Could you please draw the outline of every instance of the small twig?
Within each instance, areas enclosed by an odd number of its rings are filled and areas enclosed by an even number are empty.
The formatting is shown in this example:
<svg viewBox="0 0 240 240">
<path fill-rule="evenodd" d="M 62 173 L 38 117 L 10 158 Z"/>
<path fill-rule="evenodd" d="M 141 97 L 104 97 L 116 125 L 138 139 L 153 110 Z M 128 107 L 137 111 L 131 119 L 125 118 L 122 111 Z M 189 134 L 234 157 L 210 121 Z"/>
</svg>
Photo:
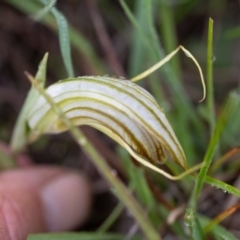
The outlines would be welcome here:
<svg viewBox="0 0 240 240">
<path fill-rule="evenodd" d="M 159 189 L 159 188 L 156 187 L 153 182 L 149 175 L 145 171 L 145 176 L 149 187 L 156 200 L 167 209 L 170 211 L 174 209 L 174 207 L 170 202 L 165 199 L 165 198 L 161 193 Z"/>
<path fill-rule="evenodd" d="M 226 210 L 213 219 L 204 229 L 205 234 L 206 233 L 212 230 L 217 224 L 221 222 L 229 216 L 240 208 L 240 202 L 238 202 L 238 203 Z"/>
<path fill-rule="evenodd" d="M 234 148 L 229 151 L 213 163 L 210 169 L 209 170 L 209 174 L 211 174 L 213 172 L 220 166 L 234 155 L 240 151 L 240 146 L 238 146 Z"/>
</svg>

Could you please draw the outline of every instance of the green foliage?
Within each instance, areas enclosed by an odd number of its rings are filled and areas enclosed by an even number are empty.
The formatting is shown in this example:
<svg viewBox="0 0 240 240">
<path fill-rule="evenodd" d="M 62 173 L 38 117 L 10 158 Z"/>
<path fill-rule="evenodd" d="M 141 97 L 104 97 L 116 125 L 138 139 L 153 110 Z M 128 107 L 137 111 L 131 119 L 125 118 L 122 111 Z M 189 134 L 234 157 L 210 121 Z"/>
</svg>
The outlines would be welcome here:
<svg viewBox="0 0 240 240">
<path fill-rule="evenodd" d="M 51 0 L 49 1 L 43 1 L 41 2 L 45 3 L 45 7 L 34 15 L 33 14 L 33 18 L 36 20 L 40 20 L 43 17 L 50 11 L 52 10 L 57 1 L 58 0 Z"/>
<path fill-rule="evenodd" d="M 240 111 L 240 97 L 237 91 L 230 92 L 227 99 L 220 108 L 220 114 L 215 113 L 215 98 L 214 91 L 218 83 L 214 83 L 213 64 L 214 49 L 213 32 L 213 23 L 210 19 L 208 28 L 207 59 L 207 104 L 200 107 L 195 106 L 185 91 L 183 80 L 183 72 L 180 57 L 162 67 L 160 71 L 149 78 L 151 92 L 163 107 L 172 106 L 166 112 L 175 131 L 186 153 L 190 165 L 195 165 L 204 156 L 200 173 L 174 184 L 182 188 L 190 207 L 185 216 L 185 223 L 190 228 L 187 232 L 182 226 L 184 217 L 181 217 L 167 227 L 180 238 L 207 239 L 208 235 L 202 230 L 211 220 L 198 214 L 198 207 L 199 199 L 205 182 L 230 194 L 240 197 L 240 190 L 226 183 L 219 180 L 213 175 L 208 175 L 208 170 L 216 155 L 221 155 L 223 151 L 240 144 L 239 133 Z M 193 10 L 200 1 L 183 1 L 177 6 L 173 6 L 165 0 L 159 1 L 148 0 L 130 1 L 119 0 L 124 12 L 131 25 L 131 41 L 129 52 L 129 62 L 128 77 L 136 75 L 164 57 L 165 53 L 175 49 L 178 42 L 176 31 L 178 20 L 183 18 Z M 153 194 L 146 179 L 146 171 L 137 167 L 131 162 L 128 154 L 120 149 L 117 154 L 123 161 L 129 184 L 128 190 L 110 176 L 109 168 L 105 168 L 102 173 L 114 187 L 118 188 L 118 195 L 120 199 L 120 203 L 113 213 L 101 228 L 94 233 L 77 233 L 39 234 L 29 236 L 28 240 L 81 239 L 97 240 L 106 239 L 125 239 L 126 236 L 105 233 L 117 218 L 123 209 L 123 205 L 127 206 L 145 233 L 149 231 L 153 239 L 158 239 L 157 230 L 166 226 L 166 218 L 171 215 L 171 211 L 159 203 Z M 69 78 L 74 75 L 71 54 L 71 47 L 73 47 L 84 56 L 86 60 L 97 75 L 105 73 L 106 69 L 91 43 L 77 30 L 68 24 L 63 14 L 54 7 L 55 1 L 41 1 L 44 5 L 43 10 L 39 1 L 30 1 L 26 4 L 17 0 L 8 0 L 8 3 L 27 14 L 33 16 L 47 26 L 58 32 L 61 54 Z M 34 105 L 34 95 L 39 93 L 32 87 L 21 113 L 13 134 L 12 147 L 18 151 L 25 146 L 28 131 L 24 116 L 28 110 L 29 98 Z M 216 239 L 237 239 L 226 229 L 217 224 L 211 233 Z M 168 181 L 153 174 L 153 178 L 161 190 L 168 189 L 171 185 Z M 225 35 L 230 39 L 239 37 L 239 26 L 226 31 Z M 40 84 L 44 86 L 46 68 L 35 76 L 37 80 L 43 80 Z M 163 24 L 161 31 L 161 37 L 164 47 L 162 46 L 156 25 L 156 20 Z M 130 196 L 128 191 L 135 193 L 140 205 Z M 172 102 L 170 102 L 165 91 L 166 85 L 170 93 Z M 168 164 L 170 170 L 176 174 L 180 171 Z M 18 138 L 22 138 L 21 146 L 16 146 L 17 142 L 13 142 Z M 195 39 L 196 44 L 200 52 L 203 46 Z M 176 209 L 179 203 L 170 200 Z M 7 157 L 0 152 L 0 159 Z M 137 236 L 131 239 L 143 239 Z M 159 80 L 164 78 L 164 84 Z M 162 14 L 158 17 L 159 9 Z M 205 118 L 209 124 L 206 126 Z M 194 191 L 190 192 L 194 185 Z M 99 161 L 94 163 L 98 165 Z"/>
<path fill-rule="evenodd" d="M 216 148 L 219 143 L 222 132 L 226 125 L 226 122 L 236 109 L 236 107 L 239 103 L 239 98 L 238 94 L 232 93 L 231 93 L 225 104 L 222 109 L 221 113 L 217 121 L 215 129 L 206 152 L 200 172 L 193 193 L 193 197 L 191 203 L 192 206 L 196 207 L 199 196 L 208 170 L 213 159 L 213 158 Z M 224 190 L 227 191 L 227 189 Z"/>
<path fill-rule="evenodd" d="M 29 134 L 27 120 L 26 118 L 29 111 L 34 105 L 39 97 L 39 93 L 32 87 L 29 92 L 21 110 L 14 128 L 11 140 L 11 147 L 12 151 L 16 153 L 19 152 L 25 148 L 28 142 L 28 136 Z M 49 54 L 45 54 L 45 55 L 41 63 L 40 63 L 38 71 L 35 77 L 41 86 L 43 87 L 45 86 L 46 78 L 46 74 L 47 68 L 46 70 L 48 55 Z M 21 141 L 18 140 L 21 139 Z"/>
<path fill-rule="evenodd" d="M 190 230 L 191 239 L 196 240 L 204 240 L 205 238 L 203 234 L 203 232 L 197 216 L 194 209 L 190 208 L 189 207 L 186 211 L 184 218 L 184 222 L 185 224 Z"/>
<path fill-rule="evenodd" d="M 40 12 L 41 16 L 42 17 L 50 11 L 51 11 L 55 18 L 57 22 L 59 31 L 59 40 L 62 57 L 63 60 L 68 74 L 68 77 L 74 77 L 72 61 L 71 54 L 69 37 L 68 28 L 68 24 L 66 19 L 64 15 L 54 7 L 56 0 L 54 1 L 40 0 L 45 4 L 45 8 Z M 37 18 L 39 18 L 39 12 L 37 15 Z"/>
<path fill-rule="evenodd" d="M 125 237 L 123 235 L 117 234 L 110 234 L 112 233 L 106 234 L 100 234 L 96 235 L 95 233 L 51 233 L 47 234 L 35 234 L 31 235 L 26 239 L 29 240 L 77 240 L 81 239 L 88 240 L 121 240 Z M 139 240 L 142 238 L 135 236 L 137 237 L 130 238 L 133 240 Z"/>
</svg>

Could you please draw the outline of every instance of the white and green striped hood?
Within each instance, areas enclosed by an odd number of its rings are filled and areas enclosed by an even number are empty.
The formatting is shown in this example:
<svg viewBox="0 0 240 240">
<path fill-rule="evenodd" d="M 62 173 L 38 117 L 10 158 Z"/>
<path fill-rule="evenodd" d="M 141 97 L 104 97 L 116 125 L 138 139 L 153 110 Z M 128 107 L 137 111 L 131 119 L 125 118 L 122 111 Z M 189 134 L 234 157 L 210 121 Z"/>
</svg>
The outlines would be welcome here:
<svg viewBox="0 0 240 240">
<path fill-rule="evenodd" d="M 64 80 L 54 84 L 46 89 L 47 93 L 61 109 L 74 125 L 89 125 L 103 132 L 112 138 L 129 151 L 130 154 L 138 160 L 143 159 L 155 165 L 164 161 L 165 157 L 164 150 L 168 152 L 173 160 L 179 165 L 187 170 L 187 162 L 183 150 L 174 133 L 163 111 L 154 98 L 144 89 L 130 81 L 108 77 L 93 77 L 87 76 Z M 64 124 L 60 121 L 43 96 L 41 96 L 34 107 L 30 112 L 28 118 L 28 123 L 30 127 L 36 134 L 49 133 L 58 133 L 67 130 Z"/>
</svg>

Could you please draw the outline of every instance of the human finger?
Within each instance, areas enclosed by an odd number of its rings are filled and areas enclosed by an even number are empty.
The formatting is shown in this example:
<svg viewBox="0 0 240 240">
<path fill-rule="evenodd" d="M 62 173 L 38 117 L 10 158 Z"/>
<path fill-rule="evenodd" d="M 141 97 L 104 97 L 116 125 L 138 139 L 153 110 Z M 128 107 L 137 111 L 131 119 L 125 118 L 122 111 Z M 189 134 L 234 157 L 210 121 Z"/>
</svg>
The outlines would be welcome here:
<svg viewBox="0 0 240 240">
<path fill-rule="evenodd" d="M 91 193 L 89 185 L 86 179 L 82 176 L 76 173 L 56 167 L 29 167 L 29 168 L 7 171 L 0 175 L 0 239 L 9 240 L 25 240 L 29 233 L 35 233 L 45 231 L 65 231 L 73 228 L 84 222 L 89 212 L 91 203 Z"/>
</svg>

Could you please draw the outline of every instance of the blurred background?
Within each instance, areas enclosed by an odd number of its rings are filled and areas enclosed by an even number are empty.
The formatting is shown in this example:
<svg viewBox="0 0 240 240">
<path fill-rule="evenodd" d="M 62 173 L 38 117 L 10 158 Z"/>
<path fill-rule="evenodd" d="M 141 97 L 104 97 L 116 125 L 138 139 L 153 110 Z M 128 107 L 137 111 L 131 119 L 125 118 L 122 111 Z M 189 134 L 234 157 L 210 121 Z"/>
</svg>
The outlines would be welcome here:
<svg viewBox="0 0 240 240">
<path fill-rule="evenodd" d="M 160 39 L 158 43 L 165 54 L 170 52 L 181 44 L 191 52 L 200 63 L 205 76 L 206 72 L 208 20 L 210 16 L 214 21 L 213 57 L 214 77 L 214 88 L 215 110 L 218 115 L 220 107 L 230 91 L 239 87 L 240 65 L 240 2 L 236 0 L 213 0 L 209 1 L 193 0 L 155 0 L 151 18 L 154 23 L 156 36 Z M 43 8 L 41 1 L 33 0 L 0 0 L 0 141 L 9 143 L 14 125 L 30 85 L 23 72 L 27 71 L 34 75 L 37 70 L 38 64 L 45 53 L 49 52 L 49 57 L 47 77 L 47 85 L 68 77 L 62 58 L 59 44 L 57 23 L 53 17 L 47 16 L 39 21 L 33 19 L 34 14 Z M 73 63 L 75 76 L 92 75 L 99 75 L 122 76 L 128 79 L 145 70 L 161 59 L 156 56 L 150 48 L 145 46 L 139 34 L 130 22 L 119 1 L 70 0 L 66 1 L 58 0 L 56 6 L 64 15 L 68 21 Z M 201 82 L 196 67 L 183 53 L 179 53 L 170 63 L 176 77 L 179 81 L 184 90 L 184 95 L 201 119 L 205 131 L 199 138 L 197 134 L 189 139 L 183 137 L 176 120 L 174 100 L 175 94 L 171 89 L 168 78 L 164 73 L 157 73 L 149 80 L 142 80 L 140 84 L 153 93 L 161 105 L 169 116 L 171 122 L 186 151 L 191 165 L 201 161 L 209 139 L 209 133 L 204 110 L 198 102 L 201 98 L 202 94 Z M 93 165 L 67 133 L 56 136 L 44 136 L 25 150 L 36 164 L 59 164 L 84 171 L 91 180 L 94 188 L 95 198 L 92 214 L 83 230 L 95 230 L 101 225 L 117 204 L 117 200 Z M 125 169 L 127 165 L 120 160 L 121 155 L 116 144 L 104 135 L 88 127 L 83 127 L 83 131 L 109 164 L 126 183 L 129 177 Z M 219 203 L 224 199 L 227 206 L 231 199 L 220 192 L 206 188 L 202 198 L 201 212 L 212 217 L 225 208 Z M 126 0 L 127 4 L 139 21 L 144 30 L 143 34 L 148 38 L 154 37 L 144 18 L 142 1 Z M 186 202 L 186 196 L 181 193 L 181 186 L 164 181 L 161 191 L 177 205 Z M 134 221 L 126 210 L 111 227 L 112 230 L 125 233 L 129 231 L 130 226 L 134 226 Z M 221 143 L 223 152 L 228 151 L 239 144 L 240 134 L 236 132 L 236 127 L 232 136 L 223 138 Z M 225 226 L 240 237 L 239 224 L 239 214 L 235 213 L 230 220 L 226 221 Z M 221 171 L 222 178 L 231 184 L 236 183 L 239 171 L 237 170 L 230 176 Z M 171 239 L 175 239 L 169 229 L 165 226 L 162 230 Z M 186 149 L 189 141 L 194 144 L 194 151 Z M 194 133 L 191 123 L 188 130 Z M 161 85 L 161 89 L 155 86 L 156 82 Z"/>
</svg>

